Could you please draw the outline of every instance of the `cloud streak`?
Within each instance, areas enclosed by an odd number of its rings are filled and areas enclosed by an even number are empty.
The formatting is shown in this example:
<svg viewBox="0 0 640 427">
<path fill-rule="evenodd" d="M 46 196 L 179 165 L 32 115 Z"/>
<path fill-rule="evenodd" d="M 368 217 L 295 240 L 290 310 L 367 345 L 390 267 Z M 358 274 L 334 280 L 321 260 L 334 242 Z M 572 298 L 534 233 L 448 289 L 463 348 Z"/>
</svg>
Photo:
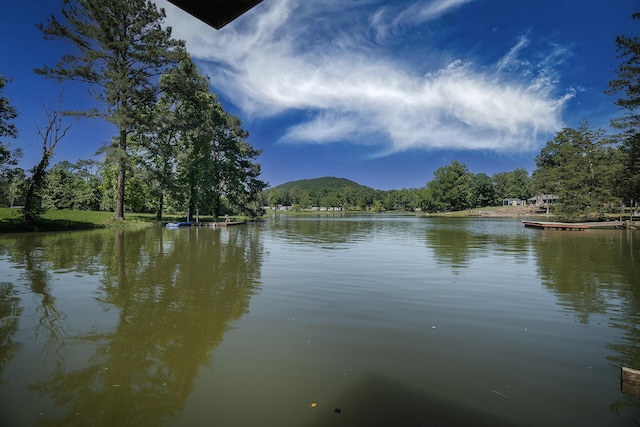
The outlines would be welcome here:
<svg viewBox="0 0 640 427">
<path fill-rule="evenodd" d="M 169 10 L 168 22 L 177 37 L 186 40 L 188 49 L 211 79 L 213 88 L 235 103 L 251 119 L 265 119 L 285 113 L 299 112 L 300 121 L 283 130 L 281 141 L 291 143 L 316 143 L 349 142 L 373 146 L 378 156 L 418 149 L 492 150 L 506 152 L 520 152 L 535 148 L 540 136 L 559 130 L 562 126 L 562 111 L 573 92 L 559 93 L 557 79 L 552 67 L 563 59 L 561 49 L 551 49 L 547 57 L 536 62 L 520 57 L 531 41 L 523 35 L 506 48 L 503 57 L 491 64 L 478 64 L 464 58 L 464 53 L 439 51 L 433 46 L 423 46 L 414 56 L 422 58 L 432 55 L 435 59 L 420 63 L 394 56 L 395 38 L 406 37 L 399 29 L 406 27 L 418 27 L 447 13 L 454 13 L 472 0 L 409 1 L 393 8 L 381 6 L 375 1 L 346 2 L 334 0 L 318 3 L 299 0 L 266 0 L 239 20 L 217 32 L 161 0 L 157 4 Z M 442 65 L 442 57 L 451 58 Z"/>
</svg>

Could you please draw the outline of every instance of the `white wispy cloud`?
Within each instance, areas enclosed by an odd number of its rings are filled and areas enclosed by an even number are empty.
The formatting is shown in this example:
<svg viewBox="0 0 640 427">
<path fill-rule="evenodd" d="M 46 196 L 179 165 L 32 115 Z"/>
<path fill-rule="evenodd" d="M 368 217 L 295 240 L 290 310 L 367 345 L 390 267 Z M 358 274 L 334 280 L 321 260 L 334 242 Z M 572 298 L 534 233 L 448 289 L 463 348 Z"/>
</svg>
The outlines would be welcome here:
<svg viewBox="0 0 640 427">
<path fill-rule="evenodd" d="M 311 2 L 300 0 L 266 0 L 240 19 L 218 32 L 160 0 L 157 4 L 169 10 L 167 23 L 172 26 L 176 37 L 186 40 L 188 49 L 211 79 L 213 88 L 235 103 L 250 118 L 266 118 L 297 110 L 305 118 L 283 131 L 282 141 L 293 143 L 327 143 L 343 141 L 377 146 L 379 155 L 414 149 L 451 148 L 472 150 L 521 151 L 533 148 L 539 135 L 557 131 L 562 127 L 562 109 L 574 92 L 559 93 L 553 66 L 565 56 L 560 47 L 551 47 L 547 57 L 534 63 L 519 56 L 529 43 L 528 36 L 520 36 L 496 63 L 480 66 L 468 60 L 451 60 L 444 66 L 434 66 L 427 72 L 405 59 L 396 58 L 388 43 L 381 43 L 381 27 L 418 26 L 445 13 L 453 13 L 472 0 L 413 1 L 394 6 L 393 10 L 373 0 L 348 2 L 339 1 Z M 455 53 L 443 52 L 439 57 L 455 57 Z M 432 54 L 436 47 L 423 47 Z M 415 56 L 425 55 L 416 49 Z"/>
<path fill-rule="evenodd" d="M 520 51 L 529 45 L 529 39 L 525 36 L 521 36 L 515 44 L 509 51 L 509 52 L 498 61 L 497 66 L 497 71 L 498 73 L 506 69 L 515 68 L 528 65 L 528 61 L 519 58 Z"/>
<path fill-rule="evenodd" d="M 411 24 L 418 24 L 435 19 L 444 14 L 474 0 L 435 0 L 433 1 L 418 1 L 406 7 L 394 20 L 394 24 L 408 23 Z"/>
</svg>

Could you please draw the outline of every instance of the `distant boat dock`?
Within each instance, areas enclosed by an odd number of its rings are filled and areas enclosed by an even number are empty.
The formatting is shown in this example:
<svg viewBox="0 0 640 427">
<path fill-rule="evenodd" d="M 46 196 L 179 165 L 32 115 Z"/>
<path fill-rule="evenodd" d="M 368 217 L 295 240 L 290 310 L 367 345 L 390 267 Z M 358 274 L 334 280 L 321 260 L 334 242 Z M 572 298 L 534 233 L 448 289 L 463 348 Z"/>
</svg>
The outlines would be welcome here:
<svg viewBox="0 0 640 427">
<path fill-rule="evenodd" d="M 575 223 L 557 222 L 535 221 L 522 220 L 525 227 L 541 229 L 564 230 L 573 230 L 580 231 L 590 229 L 618 229 L 629 228 L 630 224 L 629 221 L 611 221 L 591 222 Z"/>
<path fill-rule="evenodd" d="M 218 221 L 216 222 L 172 222 L 164 224 L 168 228 L 175 228 L 191 226 L 196 226 L 203 227 L 201 226 L 214 227 L 222 227 L 246 224 L 246 222 L 242 221 Z"/>
</svg>

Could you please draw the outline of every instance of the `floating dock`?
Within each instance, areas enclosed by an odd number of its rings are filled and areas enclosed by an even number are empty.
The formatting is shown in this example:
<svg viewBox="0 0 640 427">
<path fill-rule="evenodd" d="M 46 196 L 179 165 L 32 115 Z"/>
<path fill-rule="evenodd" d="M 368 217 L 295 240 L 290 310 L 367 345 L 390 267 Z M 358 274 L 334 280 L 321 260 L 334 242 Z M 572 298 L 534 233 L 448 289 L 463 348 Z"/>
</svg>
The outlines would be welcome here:
<svg viewBox="0 0 640 427">
<path fill-rule="evenodd" d="M 522 221 L 525 227 L 543 229 L 568 230 L 585 230 L 588 228 L 585 223 L 571 223 L 553 222 L 531 221 Z"/>
<path fill-rule="evenodd" d="M 592 222 L 574 223 L 556 222 L 532 221 L 522 220 L 525 227 L 542 229 L 565 230 L 575 230 L 580 231 L 594 228 L 609 229 L 620 229 L 629 227 L 628 221 L 610 221 Z"/>
<path fill-rule="evenodd" d="M 218 227 L 222 227 L 238 225 L 247 224 L 243 221 L 219 221 L 217 222 L 177 222 L 167 223 L 164 225 L 168 228 L 175 228 L 191 226 L 203 226 Z"/>
<path fill-rule="evenodd" d="M 206 226 L 211 226 L 215 227 L 224 226 L 229 226 L 246 224 L 246 222 L 240 221 L 222 221 L 218 222 L 211 222 L 201 223 L 201 225 Z"/>
</svg>

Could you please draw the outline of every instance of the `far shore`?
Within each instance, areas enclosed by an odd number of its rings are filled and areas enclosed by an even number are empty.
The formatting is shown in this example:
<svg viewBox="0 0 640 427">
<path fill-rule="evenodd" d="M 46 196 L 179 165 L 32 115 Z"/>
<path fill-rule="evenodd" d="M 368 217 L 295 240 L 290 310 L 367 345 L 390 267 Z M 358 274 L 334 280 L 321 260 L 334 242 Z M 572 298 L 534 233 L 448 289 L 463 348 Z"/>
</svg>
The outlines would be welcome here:
<svg viewBox="0 0 640 427">
<path fill-rule="evenodd" d="M 61 231 L 84 230 L 102 228 L 126 228 L 164 225 L 169 222 L 178 222 L 187 220 L 184 215 L 165 215 L 162 222 L 158 222 L 153 214 L 130 213 L 125 215 L 125 221 L 115 221 L 113 212 L 80 211 L 74 210 L 52 210 L 45 213 L 38 224 L 27 224 L 22 220 L 19 209 L 13 208 L 0 208 L 0 233 Z M 456 217 L 493 218 L 504 217 L 558 221 L 555 216 L 533 206 L 494 206 L 451 212 L 432 213 L 420 212 L 403 212 L 385 211 L 380 214 L 418 215 L 424 217 Z M 366 214 L 373 215 L 378 213 L 370 211 L 268 211 L 266 215 L 319 216 L 350 215 Z M 244 217 L 232 217 L 232 221 L 246 222 L 253 219 Z M 199 222 L 214 222 L 215 218 L 200 216 Z M 612 214 L 608 215 L 608 220 L 620 220 L 619 215 Z"/>
<path fill-rule="evenodd" d="M 546 210 L 538 208 L 534 206 L 492 206 L 490 207 L 476 208 L 467 210 L 448 213 L 428 214 L 424 214 L 427 215 L 469 217 L 537 217 L 554 218 L 553 214 L 547 213 Z"/>
</svg>

